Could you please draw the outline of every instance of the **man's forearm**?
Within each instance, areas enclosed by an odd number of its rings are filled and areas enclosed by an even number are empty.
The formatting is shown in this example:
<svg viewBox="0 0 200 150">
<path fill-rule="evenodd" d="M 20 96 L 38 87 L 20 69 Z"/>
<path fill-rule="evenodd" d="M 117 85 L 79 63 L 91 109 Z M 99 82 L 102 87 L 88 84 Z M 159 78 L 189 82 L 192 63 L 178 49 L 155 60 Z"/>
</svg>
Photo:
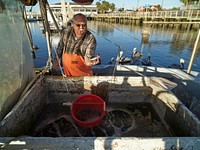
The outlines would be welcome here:
<svg viewBox="0 0 200 150">
<path fill-rule="evenodd" d="M 62 42 L 59 42 L 58 47 L 56 52 L 59 59 L 60 58 L 61 58 L 63 51 L 63 49 L 64 47 Z"/>
</svg>

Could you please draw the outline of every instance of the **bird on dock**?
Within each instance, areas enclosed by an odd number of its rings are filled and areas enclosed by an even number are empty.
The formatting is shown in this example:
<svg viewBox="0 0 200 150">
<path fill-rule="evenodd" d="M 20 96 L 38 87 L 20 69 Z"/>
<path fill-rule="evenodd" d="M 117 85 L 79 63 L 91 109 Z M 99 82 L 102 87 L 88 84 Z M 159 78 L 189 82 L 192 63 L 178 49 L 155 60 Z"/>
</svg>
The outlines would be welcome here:
<svg viewBox="0 0 200 150">
<path fill-rule="evenodd" d="M 123 64 L 129 64 L 131 61 L 131 59 L 127 57 L 121 57 L 120 62 L 118 63 Z"/>
<path fill-rule="evenodd" d="M 180 60 L 180 64 L 172 64 L 169 66 L 167 67 L 169 68 L 180 69 L 184 69 L 184 65 L 185 61 L 182 57 Z"/>
<path fill-rule="evenodd" d="M 142 53 L 136 50 L 138 49 L 134 48 L 132 52 L 132 58 L 137 58 L 138 59 L 142 57 Z"/>
<path fill-rule="evenodd" d="M 122 64 L 121 65 L 130 63 L 131 59 L 127 57 L 122 57 L 123 53 L 123 51 L 121 50 L 119 50 L 118 53 L 116 60 L 117 65 L 118 64 Z M 112 64 L 114 63 L 114 58 L 111 58 L 111 61 L 107 63 Z"/>
<path fill-rule="evenodd" d="M 141 64 L 145 66 L 151 66 L 151 62 L 150 57 L 149 55 L 147 58 L 142 59 Z"/>
<path fill-rule="evenodd" d="M 113 56 L 109 62 L 108 60 L 108 64 L 114 64 L 115 60 L 115 58 Z"/>
<path fill-rule="evenodd" d="M 132 51 L 131 57 L 131 61 L 130 64 L 133 65 L 140 65 L 140 59 L 142 56 L 141 52 L 137 52 L 137 50 L 135 47 Z"/>
<path fill-rule="evenodd" d="M 123 54 L 123 51 L 119 50 L 118 49 L 118 54 L 116 60 L 117 63 L 119 64 L 121 58 Z"/>
</svg>

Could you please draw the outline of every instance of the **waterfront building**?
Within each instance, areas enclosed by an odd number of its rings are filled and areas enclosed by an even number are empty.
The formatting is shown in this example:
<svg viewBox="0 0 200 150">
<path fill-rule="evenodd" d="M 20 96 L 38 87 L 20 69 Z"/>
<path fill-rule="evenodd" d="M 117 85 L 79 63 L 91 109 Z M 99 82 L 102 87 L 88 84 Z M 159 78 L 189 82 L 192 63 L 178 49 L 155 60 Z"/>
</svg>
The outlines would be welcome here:
<svg viewBox="0 0 200 150">
<path fill-rule="evenodd" d="M 76 3 L 66 2 L 65 5 L 66 11 L 69 16 L 69 12 L 70 14 L 74 14 L 81 13 L 87 16 L 93 14 L 97 14 L 98 10 L 97 11 L 97 6 L 95 4 L 87 5 L 81 5 Z M 53 13 L 61 13 L 62 6 L 61 3 L 53 3 L 55 4 L 51 4 L 50 6 Z"/>
</svg>

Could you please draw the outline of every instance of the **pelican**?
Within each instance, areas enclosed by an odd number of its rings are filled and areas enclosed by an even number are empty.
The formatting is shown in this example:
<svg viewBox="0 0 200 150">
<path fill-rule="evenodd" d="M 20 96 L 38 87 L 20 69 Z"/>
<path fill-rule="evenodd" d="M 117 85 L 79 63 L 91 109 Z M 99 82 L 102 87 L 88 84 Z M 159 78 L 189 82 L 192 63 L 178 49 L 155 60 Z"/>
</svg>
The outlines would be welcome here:
<svg viewBox="0 0 200 150">
<path fill-rule="evenodd" d="M 172 64 L 168 67 L 170 68 L 179 69 L 184 69 L 184 66 L 185 60 L 181 58 L 180 60 L 180 64 Z"/>
<path fill-rule="evenodd" d="M 125 64 L 130 63 L 131 59 L 127 57 L 122 57 L 123 53 L 123 51 L 119 50 L 118 53 L 118 55 L 116 59 L 117 64 Z M 112 59 L 111 57 L 111 62 L 109 62 L 110 64 L 114 63 L 113 57 Z"/>
<path fill-rule="evenodd" d="M 142 65 L 147 66 L 151 66 L 150 56 L 146 57 L 148 58 L 141 59 L 143 60 L 141 61 Z"/>
<path fill-rule="evenodd" d="M 113 56 L 110 61 L 109 60 L 108 64 L 114 64 L 115 58 Z"/>
<path fill-rule="evenodd" d="M 117 64 L 119 64 L 122 56 L 123 55 L 123 51 L 119 50 L 118 53 L 118 55 L 116 59 Z"/>
<path fill-rule="evenodd" d="M 131 59 L 127 57 L 121 57 L 120 62 L 120 64 L 126 64 L 131 62 Z"/>
<path fill-rule="evenodd" d="M 132 52 L 132 57 L 135 58 L 141 58 L 142 55 L 140 51 L 139 53 L 135 47 Z"/>
</svg>

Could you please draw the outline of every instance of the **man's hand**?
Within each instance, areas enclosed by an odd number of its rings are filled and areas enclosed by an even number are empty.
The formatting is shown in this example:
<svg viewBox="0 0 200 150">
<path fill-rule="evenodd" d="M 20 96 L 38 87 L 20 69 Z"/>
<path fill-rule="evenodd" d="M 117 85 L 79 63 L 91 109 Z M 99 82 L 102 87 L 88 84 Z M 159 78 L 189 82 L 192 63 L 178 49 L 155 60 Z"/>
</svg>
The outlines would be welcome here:
<svg viewBox="0 0 200 150">
<path fill-rule="evenodd" d="M 85 57 L 85 62 L 86 66 L 92 66 L 98 64 L 102 63 L 101 62 L 100 59 L 100 55 L 97 55 L 97 56 L 91 59 L 87 57 Z"/>
<path fill-rule="evenodd" d="M 91 59 L 91 66 L 94 65 L 101 63 L 100 62 L 100 55 L 97 55 L 97 56 Z"/>
</svg>

